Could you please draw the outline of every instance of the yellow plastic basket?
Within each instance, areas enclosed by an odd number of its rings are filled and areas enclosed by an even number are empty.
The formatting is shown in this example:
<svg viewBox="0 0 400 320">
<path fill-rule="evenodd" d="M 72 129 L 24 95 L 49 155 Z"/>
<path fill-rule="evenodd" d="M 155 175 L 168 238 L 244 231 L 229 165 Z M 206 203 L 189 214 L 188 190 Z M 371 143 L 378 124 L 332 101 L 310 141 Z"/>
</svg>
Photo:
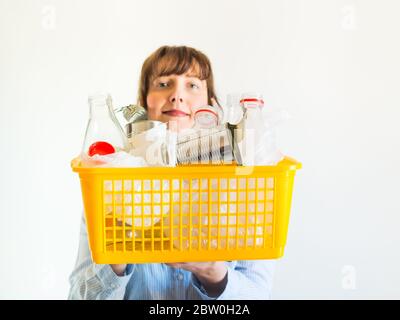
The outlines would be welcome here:
<svg viewBox="0 0 400 320">
<path fill-rule="evenodd" d="M 90 247 L 93 261 L 99 264 L 170 262 L 267 259 L 282 257 L 286 242 L 289 220 L 294 178 L 296 170 L 301 168 L 301 164 L 293 159 L 286 157 L 275 166 L 266 166 L 244 167 L 232 165 L 192 165 L 158 168 L 85 168 L 80 166 L 79 158 L 71 161 L 72 170 L 79 173 Z"/>
</svg>

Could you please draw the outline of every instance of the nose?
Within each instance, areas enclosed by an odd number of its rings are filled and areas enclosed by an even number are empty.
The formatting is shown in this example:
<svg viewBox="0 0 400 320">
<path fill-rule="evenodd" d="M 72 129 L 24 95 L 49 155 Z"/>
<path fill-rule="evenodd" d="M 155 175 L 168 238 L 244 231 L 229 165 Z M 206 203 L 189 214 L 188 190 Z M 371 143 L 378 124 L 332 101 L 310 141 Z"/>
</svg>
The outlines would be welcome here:
<svg viewBox="0 0 400 320">
<path fill-rule="evenodd" d="M 179 105 L 183 103 L 184 99 L 183 98 L 183 93 L 181 89 L 177 87 L 177 88 L 174 89 L 170 96 L 170 102 L 175 105 Z"/>
<path fill-rule="evenodd" d="M 177 102 L 178 100 L 180 104 L 181 102 L 182 104 L 183 100 L 180 96 L 172 96 L 170 101 L 173 103 Z"/>
</svg>

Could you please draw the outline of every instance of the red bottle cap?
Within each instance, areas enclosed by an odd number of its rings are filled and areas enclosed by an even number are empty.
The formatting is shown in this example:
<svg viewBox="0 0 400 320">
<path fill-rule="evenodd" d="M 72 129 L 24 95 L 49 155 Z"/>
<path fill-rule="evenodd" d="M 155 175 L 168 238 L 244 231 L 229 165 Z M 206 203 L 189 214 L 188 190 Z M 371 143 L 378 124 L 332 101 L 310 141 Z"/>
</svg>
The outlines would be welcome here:
<svg viewBox="0 0 400 320">
<path fill-rule="evenodd" d="M 115 152 L 115 148 L 110 144 L 106 142 L 102 141 L 99 141 L 94 143 L 89 147 L 88 154 L 90 156 L 92 156 L 96 154 L 101 155 L 105 155 L 110 154 Z"/>
</svg>

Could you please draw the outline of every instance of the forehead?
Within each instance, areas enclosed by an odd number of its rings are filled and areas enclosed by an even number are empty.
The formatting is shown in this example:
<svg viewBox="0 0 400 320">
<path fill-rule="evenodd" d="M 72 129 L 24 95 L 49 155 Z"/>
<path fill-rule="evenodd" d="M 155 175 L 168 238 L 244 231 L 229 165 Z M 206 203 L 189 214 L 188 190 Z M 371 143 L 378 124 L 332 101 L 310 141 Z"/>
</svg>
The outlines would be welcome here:
<svg viewBox="0 0 400 320">
<path fill-rule="evenodd" d="M 150 80 L 163 76 L 178 75 L 184 75 L 188 77 L 195 77 L 204 80 L 208 77 L 206 67 L 201 65 L 196 59 L 192 58 L 179 59 L 179 57 L 175 56 L 165 56 L 160 59 L 155 61 L 151 69 L 150 74 Z"/>
</svg>

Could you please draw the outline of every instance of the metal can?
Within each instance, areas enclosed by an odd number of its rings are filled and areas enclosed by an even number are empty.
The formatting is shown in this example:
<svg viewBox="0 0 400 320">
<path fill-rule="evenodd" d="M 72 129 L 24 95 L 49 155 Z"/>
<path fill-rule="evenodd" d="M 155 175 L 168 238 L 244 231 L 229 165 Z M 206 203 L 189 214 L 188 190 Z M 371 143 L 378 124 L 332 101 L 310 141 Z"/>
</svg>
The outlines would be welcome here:
<svg viewBox="0 0 400 320">
<path fill-rule="evenodd" d="M 135 122 L 143 120 L 147 120 L 147 112 L 145 108 L 139 105 L 130 104 L 130 105 L 122 107 L 114 111 L 117 112 L 122 112 L 123 116 L 127 122 L 132 123 L 130 122 Z"/>
</svg>

